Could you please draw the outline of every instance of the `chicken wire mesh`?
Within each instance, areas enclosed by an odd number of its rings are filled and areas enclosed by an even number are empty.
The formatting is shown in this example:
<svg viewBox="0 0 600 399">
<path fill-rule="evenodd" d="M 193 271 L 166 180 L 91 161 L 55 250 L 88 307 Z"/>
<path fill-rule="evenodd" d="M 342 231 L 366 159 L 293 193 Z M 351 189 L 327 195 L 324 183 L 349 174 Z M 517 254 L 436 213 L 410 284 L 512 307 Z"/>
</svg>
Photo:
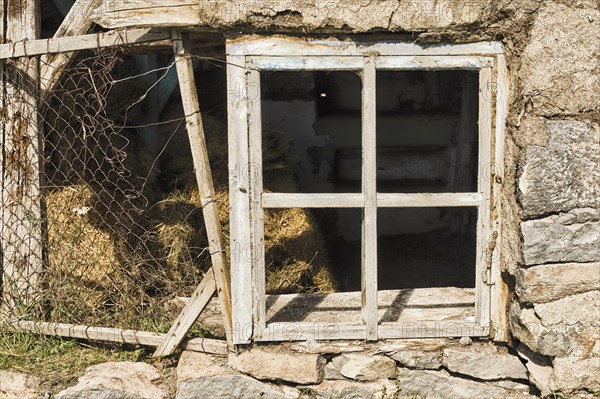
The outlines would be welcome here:
<svg viewBox="0 0 600 399">
<path fill-rule="evenodd" d="M 210 257 L 181 100 L 176 90 L 164 106 L 157 121 L 150 123 L 154 110 L 148 103 L 149 94 L 174 68 L 171 56 L 165 54 L 159 67 L 149 73 L 139 71 L 135 58 L 123 52 L 107 49 L 82 53 L 62 75 L 62 79 L 50 93 L 36 93 L 33 88 L 20 92 L 31 93 L 28 99 L 19 98 L 7 90 L 4 97 L 8 110 L 23 105 L 32 112 L 29 116 L 13 112 L 3 118 L 3 186 L 3 223 L 1 229 L 4 313 L 24 319 L 162 332 L 167 330 L 202 277 L 210 265 Z M 270 294 L 334 292 L 335 285 L 321 226 L 309 209 L 274 209 L 265 217 L 265 290 Z M 228 181 L 230 173 L 240 173 L 227 164 L 227 145 L 225 65 L 219 48 L 210 57 L 195 55 L 196 74 L 203 74 L 199 91 L 203 122 L 226 252 L 229 258 L 229 222 Z M 283 192 L 298 185 L 298 161 L 289 156 L 290 141 L 278 130 L 265 126 L 263 131 L 264 179 L 273 188 Z M 209 303 L 206 318 L 201 317 L 193 332 L 223 337 L 224 331 L 218 308 Z M 15 116 L 41 127 L 23 140 L 11 138 Z M 11 67 L 7 64 L 4 79 L 9 87 L 24 88 L 9 73 Z M 154 140 L 143 139 L 147 127 L 154 127 Z M 12 165 L 12 158 L 22 161 Z"/>
<path fill-rule="evenodd" d="M 133 58 L 121 52 L 103 50 L 80 54 L 51 93 L 39 93 L 17 70 L 22 59 L 8 62 L 3 73 L 6 88 L 3 96 L 2 135 L 2 270 L 3 312 L 17 317 L 54 322 L 105 326 L 163 332 L 168 329 L 178 310 L 173 301 L 176 297 L 189 295 L 201 280 L 204 272 L 210 265 L 201 209 L 193 192 L 193 167 L 184 127 L 183 111 L 179 110 L 169 122 L 158 123 L 159 151 L 153 150 L 140 137 L 136 124 L 145 119 L 148 109 L 145 99 L 149 91 L 174 66 L 170 64 L 157 72 L 155 81 L 149 81 L 146 74 L 140 73 Z M 168 165 L 165 173 L 160 174 L 161 166 L 178 161 L 178 166 Z M 40 126 L 38 135 L 32 126 Z"/>
</svg>

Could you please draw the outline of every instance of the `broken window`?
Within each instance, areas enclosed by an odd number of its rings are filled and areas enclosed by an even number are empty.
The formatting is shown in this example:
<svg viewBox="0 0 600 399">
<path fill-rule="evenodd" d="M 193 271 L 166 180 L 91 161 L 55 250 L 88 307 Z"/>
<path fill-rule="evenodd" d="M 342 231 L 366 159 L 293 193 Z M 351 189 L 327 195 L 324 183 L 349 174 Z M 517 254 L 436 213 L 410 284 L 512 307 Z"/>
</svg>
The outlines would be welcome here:
<svg viewBox="0 0 600 399">
<path fill-rule="evenodd" d="M 501 323 L 493 280 L 499 277 L 499 253 L 495 245 L 499 232 L 497 193 L 501 169 L 492 165 L 501 161 L 501 130 L 504 108 L 498 80 L 500 46 L 492 43 L 424 47 L 398 42 L 300 41 L 296 39 L 251 37 L 228 41 L 228 93 L 231 218 L 232 290 L 235 342 L 323 339 L 375 339 L 419 337 L 489 336 L 492 323 Z M 280 288 L 291 280 L 284 274 L 272 276 L 272 235 L 281 233 L 293 223 L 293 218 L 313 224 L 318 231 L 301 242 L 306 251 L 292 253 L 299 242 L 282 241 L 281 251 L 291 251 L 295 270 L 311 270 L 312 288 L 327 275 L 333 281 L 321 290 L 305 290 L 300 283 Z"/>
</svg>

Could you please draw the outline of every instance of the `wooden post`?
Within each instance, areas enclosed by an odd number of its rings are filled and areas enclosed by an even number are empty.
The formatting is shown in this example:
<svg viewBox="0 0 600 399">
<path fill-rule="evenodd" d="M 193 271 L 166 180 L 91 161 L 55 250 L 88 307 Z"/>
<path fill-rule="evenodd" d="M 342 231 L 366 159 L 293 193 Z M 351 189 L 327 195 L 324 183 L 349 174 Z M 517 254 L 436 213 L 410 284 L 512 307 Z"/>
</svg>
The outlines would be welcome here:
<svg viewBox="0 0 600 399">
<path fill-rule="evenodd" d="M 179 78 L 181 94 L 188 133 L 203 214 L 209 245 L 215 281 L 220 304 L 223 314 L 228 345 L 232 346 L 232 320 L 230 278 L 225 252 L 218 209 L 215 197 L 214 188 L 199 105 L 192 59 L 187 41 L 188 39 L 179 32 L 173 32 L 173 44 L 175 56 L 177 73 Z M 203 309 L 198 306 L 194 309 L 190 308 L 195 314 L 194 321 Z"/>
<path fill-rule="evenodd" d="M 6 307 L 9 315 L 17 315 L 29 310 L 40 298 L 40 278 L 43 268 L 42 212 L 40 187 L 42 146 L 39 131 L 39 122 L 37 106 L 39 92 L 38 59 L 34 57 L 22 57 L 5 63 L 5 79 L 3 83 L 4 96 L 4 106 L 2 110 L 2 193 L 1 197 L 2 227 L 1 235 L 3 276 L 2 304 Z M 39 31 L 39 8 L 36 0 L 5 0 L 3 11 L 6 23 L 5 42 L 13 42 L 37 39 Z"/>
</svg>

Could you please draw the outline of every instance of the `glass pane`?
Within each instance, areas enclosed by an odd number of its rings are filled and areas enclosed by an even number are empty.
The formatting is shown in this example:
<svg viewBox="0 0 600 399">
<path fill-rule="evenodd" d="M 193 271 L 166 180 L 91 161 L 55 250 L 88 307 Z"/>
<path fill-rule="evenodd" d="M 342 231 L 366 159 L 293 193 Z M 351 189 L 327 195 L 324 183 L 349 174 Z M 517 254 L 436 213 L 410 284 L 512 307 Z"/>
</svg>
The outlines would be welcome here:
<svg viewBox="0 0 600 399">
<path fill-rule="evenodd" d="M 377 186 L 379 192 L 413 193 L 420 192 L 477 192 L 478 82 L 478 74 L 470 71 L 378 71 L 377 76 Z"/>
<path fill-rule="evenodd" d="M 361 184 L 361 79 L 355 72 L 261 72 L 263 147 L 263 183 L 265 191 L 293 193 L 360 192 Z"/>
</svg>

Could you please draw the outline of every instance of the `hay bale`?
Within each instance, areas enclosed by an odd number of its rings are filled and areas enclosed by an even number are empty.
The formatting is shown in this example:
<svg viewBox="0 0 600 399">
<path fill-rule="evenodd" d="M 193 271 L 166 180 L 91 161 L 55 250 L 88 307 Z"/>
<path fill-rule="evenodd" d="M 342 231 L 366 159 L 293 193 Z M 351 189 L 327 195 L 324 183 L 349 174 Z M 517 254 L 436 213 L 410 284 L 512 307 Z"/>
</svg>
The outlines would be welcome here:
<svg viewBox="0 0 600 399">
<path fill-rule="evenodd" d="M 103 285 L 111 283 L 109 277 L 118 267 L 117 255 L 113 241 L 109 234 L 93 225 L 90 220 L 91 203 L 93 196 L 92 190 L 86 184 L 79 184 L 53 190 L 46 195 L 46 202 L 48 226 L 48 254 L 49 268 L 74 277 L 83 281 Z"/>
<path fill-rule="evenodd" d="M 265 211 L 265 241 L 266 292 L 272 293 L 317 292 L 327 293 L 335 291 L 335 281 L 328 265 L 328 258 L 320 228 L 308 209 L 282 209 Z M 160 135 L 167 138 L 159 180 L 167 187 L 179 189 L 166 196 L 165 201 L 172 204 L 176 203 L 187 213 L 189 207 L 197 207 L 199 212 L 199 195 L 196 185 L 187 135 L 180 123 L 174 122 L 163 127 L 164 132 Z M 224 123 L 217 118 L 209 115 L 203 115 L 203 119 L 213 177 L 216 188 L 216 198 L 224 236 L 228 246 L 229 218 L 227 143 L 227 137 Z M 265 185 L 279 192 L 298 192 L 294 167 L 287 158 L 288 144 L 276 132 L 268 131 L 264 140 L 264 157 Z M 176 235 L 159 233 L 163 248 L 176 249 L 173 253 L 182 253 L 181 243 L 190 240 L 193 235 L 205 246 L 207 241 L 205 236 L 203 221 L 194 220 L 187 218 L 184 226 L 179 224 L 168 233 L 176 231 Z M 168 120 L 177 120 L 177 105 L 173 105 L 164 118 Z M 208 258 L 205 264 L 198 264 L 204 271 L 210 266 Z M 181 255 L 174 255 L 178 262 L 181 263 Z M 156 227 L 164 228 L 164 222 Z M 174 209 L 176 214 L 181 210 Z M 175 220 L 183 220 L 176 216 Z"/>
</svg>

